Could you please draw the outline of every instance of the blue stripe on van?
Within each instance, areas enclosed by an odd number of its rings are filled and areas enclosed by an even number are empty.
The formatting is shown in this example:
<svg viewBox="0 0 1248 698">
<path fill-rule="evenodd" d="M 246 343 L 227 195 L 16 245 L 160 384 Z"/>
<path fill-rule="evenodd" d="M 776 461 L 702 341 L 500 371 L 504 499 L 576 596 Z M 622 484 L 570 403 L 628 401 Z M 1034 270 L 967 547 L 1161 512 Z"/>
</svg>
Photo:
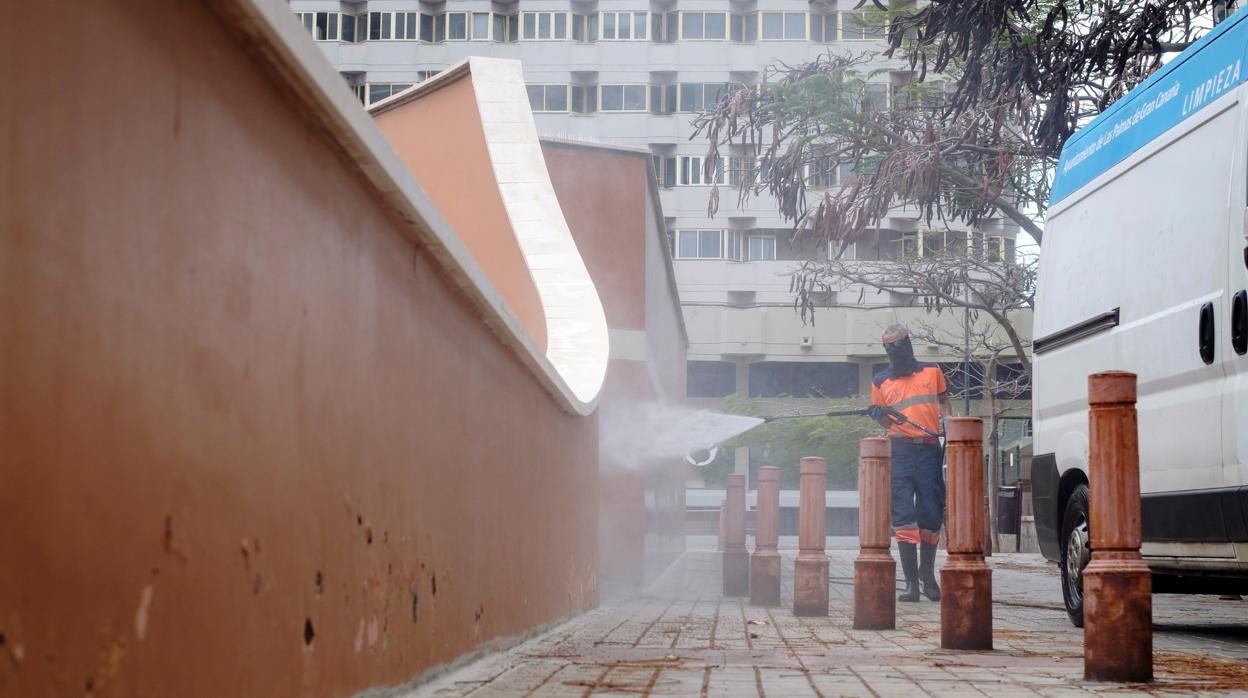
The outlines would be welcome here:
<svg viewBox="0 0 1248 698">
<path fill-rule="evenodd" d="M 1237 12 L 1205 36 L 1071 137 L 1062 150 L 1051 189 L 1049 205 L 1057 203 L 1220 96 L 1248 80 L 1248 71 L 1243 64 L 1248 43 L 1248 12 Z"/>
</svg>

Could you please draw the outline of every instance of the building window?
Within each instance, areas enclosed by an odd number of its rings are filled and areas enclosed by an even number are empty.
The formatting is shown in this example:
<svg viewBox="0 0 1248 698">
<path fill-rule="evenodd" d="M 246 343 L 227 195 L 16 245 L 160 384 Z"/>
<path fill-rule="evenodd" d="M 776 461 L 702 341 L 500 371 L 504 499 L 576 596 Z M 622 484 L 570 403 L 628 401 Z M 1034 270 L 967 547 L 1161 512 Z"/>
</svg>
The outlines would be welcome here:
<svg viewBox="0 0 1248 698">
<path fill-rule="evenodd" d="M 674 256 L 679 259 L 725 259 L 724 238 L 724 230 L 677 230 L 675 237 L 676 247 Z"/>
<path fill-rule="evenodd" d="M 698 112 L 715 107 L 727 92 L 727 83 L 680 83 L 679 110 L 683 112 Z"/>
<path fill-rule="evenodd" d="M 675 43 L 679 32 L 680 13 L 676 12 L 650 13 L 651 30 L 650 37 L 652 42 L 665 43 Z"/>
<path fill-rule="evenodd" d="M 726 179 L 723 157 L 717 160 L 716 172 L 709 177 L 704 167 L 704 158 L 699 156 L 679 156 L 679 184 L 683 186 L 691 186 L 717 184 L 724 184 Z"/>
<path fill-rule="evenodd" d="M 758 13 L 752 13 L 748 14 L 733 14 L 730 18 L 730 37 L 733 42 L 753 42 L 758 39 L 759 19 Z"/>
<path fill-rule="evenodd" d="M 556 84 L 542 85 L 528 85 L 527 89 L 531 110 L 535 112 L 569 112 L 569 86 Z"/>
<path fill-rule="evenodd" d="M 749 251 L 748 256 L 748 261 L 772 261 L 776 259 L 776 238 L 768 236 L 750 236 L 748 242 Z"/>
<path fill-rule="evenodd" d="M 812 14 L 810 18 L 811 28 L 811 40 L 815 42 L 830 43 L 838 41 L 839 37 L 838 31 L 839 23 L 838 21 L 839 15 L 834 13 L 820 15 Z"/>
<path fill-rule="evenodd" d="M 491 13 L 472 13 L 472 26 L 471 36 L 472 40 L 490 40 L 491 36 Z"/>
<path fill-rule="evenodd" d="M 742 261 L 746 246 L 745 233 L 741 231 L 730 230 L 725 232 L 724 241 L 724 258 L 736 261 Z"/>
<path fill-rule="evenodd" d="M 521 30 L 520 35 L 523 40 L 566 40 L 568 36 L 568 12 L 524 12 L 520 13 L 521 23 Z"/>
<path fill-rule="evenodd" d="M 807 40 L 806 25 L 807 14 L 798 12 L 763 12 L 761 22 L 761 39 L 766 40 Z"/>
<path fill-rule="evenodd" d="M 650 85 L 651 98 L 650 96 L 650 113 L 658 115 L 667 115 L 676 113 L 678 88 L 677 84 L 661 85 Z"/>
<path fill-rule="evenodd" d="M 865 91 L 863 103 L 863 111 L 867 112 L 876 111 L 882 111 L 888 109 L 890 105 L 890 97 L 891 89 L 889 84 L 881 83 L 870 83 L 865 86 Z"/>
<path fill-rule="evenodd" d="M 687 386 L 686 397 L 695 398 L 719 398 L 734 394 L 736 390 L 736 367 L 734 363 L 718 361 L 688 361 L 686 378 Z"/>
<path fill-rule="evenodd" d="M 671 188 L 675 186 L 676 178 L 676 157 L 652 156 L 655 170 L 656 181 L 658 188 Z"/>
<path fill-rule="evenodd" d="M 886 31 L 883 17 L 878 16 L 873 13 L 855 12 L 841 12 L 840 17 L 841 40 L 871 40 L 884 39 Z"/>
<path fill-rule="evenodd" d="M 838 161 L 829 155 L 816 158 L 806 165 L 806 183 L 807 187 L 818 189 L 824 189 L 837 186 L 839 182 L 838 175 Z"/>
<path fill-rule="evenodd" d="M 996 374 L 997 385 L 996 394 L 999 399 L 1028 400 L 1032 399 L 1032 393 L 1030 377 L 1025 373 L 1021 364 L 998 364 Z"/>
<path fill-rule="evenodd" d="M 948 230 L 949 231 L 923 231 L 919 237 L 921 243 L 917 253 L 923 257 L 945 253 L 952 255 L 964 255 L 968 253 L 968 235 L 970 246 L 970 253 L 994 262 L 1012 259 L 1014 247 L 1012 239 L 1003 236 L 987 235 L 983 233 Z"/>
<path fill-rule="evenodd" d="M 426 34 L 422 34 L 422 28 L 433 18 L 420 12 L 368 12 L 367 39 L 371 41 L 428 41 Z M 358 29 L 359 35 L 364 33 L 364 15 L 359 16 Z"/>
<path fill-rule="evenodd" d="M 369 12 L 367 16 L 367 41 L 394 41 L 407 40 L 414 41 L 420 38 L 424 40 L 420 33 L 421 23 L 429 16 L 414 12 Z M 363 14 L 359 20 L 363 22 Z"/>
<path fill-rule="evenodd" d="M 636 85 L 600 85 L 599 90 L 599 110 L 605 112 L 643 112 L 648 111 L 648 85 L 640 84 Z"/>
<path fill-rule="evenodd" d="M 859 394 L 859 369 L 857 364 L 846 362 L 757 362 L 749 365 L 749 397 L 845 398 Z"/>
<path fill-rule="evenodd" d="M 759 183 L 759 173 L 757 169 L 757 159 L 753 157 L 741 157 L 733 156 L 728 159 L 728 174 L 727 181 L 730 186 L 738 188 L 750 186 Z"/>
<path fill-rule="evenodd" d="M 977 400 L 982 397 L 982 391 L 985 365 L 974 362 L 968 364 L 958 361 L 947 361 L 938 364 L 945 376 L 949 395 L 953 399 L 963 399 L 967 398 Z"/>
<path fill-rule="evenodd" d="M 401 92 L 411 87 L 413 83 L 367 83 L 361 87 L 364 89 L 356 94 L 361 97 L 366 108 L 393 95 Z"/>
<path fill-rule="evenodd" d="M 727 38 L 728 22 L 726 12 L 680 12 L 680 39 L 685 40 L 723 40 Z"/>
<path fill-rule="evenodd" d="M 356 41 L 355 30 L 355 17 L 338 12 L 308 12 L 306 13 L 295 13 L 298 18 L 310 32 L 316 41 L 341 41 L 352 42 Z"/>
<path fill-rule="evenodd" d="M 394 22 L 394 40 L 401 39 L 409 41 L 416 41 L 419 37 L 420 14 L 413 12 L 402 13 L 396 12 Z"/>
<path fill-rule="evenodd" d="M 445 15 L 447 18 L 447 40 L 454 41 L 461 41 L 468 40 L 469 36 L 468 32 L 469 20 L 467 12 L 450 12 Z"/>
<path fill-rule="evenodd" d="M 829 259 L 839 259 L 845 261 L 853 261 L 857 260 L 857 248 L 856 243 L 852 243 L 844 245 L 835 240 L 829 240 L 827 246 L 826 253 Z"/>
<path fill-rule="evenodd" d="M 600 34 L 601 40 L 646 40 L 649 26 L 648 12 L 599 12 L 600 22 Z"/>
<path fill-rule="evenodd" d="M 590 114 L 597 111 L 598 95 L 596 86 L 586 86 L 572 85 L 572 112 L 580 114 Z"/>
</svg>

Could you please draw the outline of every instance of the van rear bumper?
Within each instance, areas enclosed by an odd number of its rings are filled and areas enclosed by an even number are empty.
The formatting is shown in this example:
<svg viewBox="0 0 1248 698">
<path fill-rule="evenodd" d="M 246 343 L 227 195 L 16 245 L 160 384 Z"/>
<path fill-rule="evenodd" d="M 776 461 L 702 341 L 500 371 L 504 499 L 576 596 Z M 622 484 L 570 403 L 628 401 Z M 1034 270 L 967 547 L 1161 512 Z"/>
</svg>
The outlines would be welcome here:
<svg viewBox="0 0 1248 698">
<path fill-rule="evenodd" d="M 1032 462 L 1032 492 L 1034 521 L 1039 548 L 1046 559 L 1056 562 L 1060 559 L 1060 535 L 1059 506 L 1060 480 L 1056 465 L 1055 454 L 1035 455 Z"/>
</svg>

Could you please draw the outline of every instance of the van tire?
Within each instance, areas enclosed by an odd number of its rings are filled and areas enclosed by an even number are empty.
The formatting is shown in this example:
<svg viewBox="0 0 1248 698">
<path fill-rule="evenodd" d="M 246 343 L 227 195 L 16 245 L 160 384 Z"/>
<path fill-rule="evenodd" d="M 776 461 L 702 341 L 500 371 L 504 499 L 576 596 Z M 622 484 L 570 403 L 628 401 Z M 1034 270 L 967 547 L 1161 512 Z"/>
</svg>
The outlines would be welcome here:
<svg viewBox="0 0 1248 698">
<path fill-rule="evenodd" d="M 1081 483 L 1074 487 L 1064 509 L 1061 530 L 1061 559 L 1059 564 L 1061 575 L 1063 598 L 1066 611 L 1073 625 L 1077 627 L 1084 627 L 1082 590 L 1083 572 L 1091 556 L 1088 507 L 1088 486 Z"/>
</svg>

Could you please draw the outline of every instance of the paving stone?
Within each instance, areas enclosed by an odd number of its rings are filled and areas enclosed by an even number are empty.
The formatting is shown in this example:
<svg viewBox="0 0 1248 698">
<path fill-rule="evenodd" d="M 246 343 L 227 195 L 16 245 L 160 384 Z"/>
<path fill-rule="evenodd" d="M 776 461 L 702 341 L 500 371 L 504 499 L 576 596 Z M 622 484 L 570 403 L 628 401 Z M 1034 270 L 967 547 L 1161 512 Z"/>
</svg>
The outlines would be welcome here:
<svg viewBox="0 0 1248 698">
<path fill-rule="evenodd" d="M 1207 597 L 1155 596 L 1154 605 L 1155 682 L 1146 686 L 1091 683 L 1082 681 L 1082 630 L 1072 627 L 1063 611 L 1056 567 L 1033 555 L 999 554 L 988 559 L 994 574 L 994 651 L 956 652 L 940 650 L 939 603 L 899 604 L 896 631 L 852 630 L 852 564 L 856 550 L 830 549 L 830 607 L 828 617 L 796 617 L 791 613 L 793 550 L 782 550 L 782 607 L 764 608 L 749 605 L 746 599 L 721 597 L 719 554 L 711 550 L 691 550 L 651 588 L 639 594 L 607 600 L 601 607 L 506 652 L 493 655 L 414 691 L 415 696 L 725 696 L 969 696 L 1202 695 L 1215 692 L 1248 694 L 1248 626 L 1242 623 L 1248 603 Z"/>
</svg>

